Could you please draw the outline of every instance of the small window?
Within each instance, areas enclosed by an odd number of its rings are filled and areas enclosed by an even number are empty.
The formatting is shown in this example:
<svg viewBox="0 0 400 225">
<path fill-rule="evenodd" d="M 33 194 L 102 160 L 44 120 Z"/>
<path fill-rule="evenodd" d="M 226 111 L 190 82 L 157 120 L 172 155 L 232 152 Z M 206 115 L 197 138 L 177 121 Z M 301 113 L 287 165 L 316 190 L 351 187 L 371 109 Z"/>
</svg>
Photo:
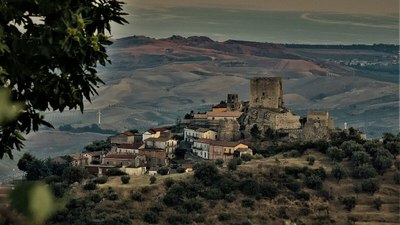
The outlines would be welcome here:
<svg viewBox="0 0 400 225">
<path fill-rule="evenodd" d="M 265 96 L 265 92 L 262 92 L 262 96 L 264 97 Z"/>
</svg>

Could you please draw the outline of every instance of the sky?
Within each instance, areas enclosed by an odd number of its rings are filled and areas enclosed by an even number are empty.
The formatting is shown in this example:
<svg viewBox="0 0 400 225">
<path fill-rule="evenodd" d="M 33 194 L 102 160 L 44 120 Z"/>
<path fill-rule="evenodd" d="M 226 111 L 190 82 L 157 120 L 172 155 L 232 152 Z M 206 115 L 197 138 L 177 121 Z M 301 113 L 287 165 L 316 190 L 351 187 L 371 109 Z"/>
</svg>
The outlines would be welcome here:
<svg viewBox="0 0 400 225">
<path fill-rule="evenodd" d="M 372 44 L 376 43 L 399 44 L 399 0 L 231 0 L 227 1 L 223 0 L 123 0 L 126 4 L 123 9 L 129 14 L 125 17 L 130 23 L 123 26 L 113 25 L 113 39 L 135 35 L 143 35 L 155 38 L 166 38 L 173 35 L 190 36 L 206 36 L 219 41 L 223 41 L 231 39 L 253 41 L 283 43 L 328 44 Z"/>
<path fill-rule="evenodd" d="M 228 0 L 230 1 L 224 0 L 123 0 L 129 5 L 139 8 L 154 8 L 190 6 L 191 7 L 195 6 L 202 7 L 215 7 L 231 9 L 251 9 L 269 11 L 300 11 L 323 12 L 357 13 L 378 15 L 387 14 L 399 14 L 399 0 Z"/>
</svg>

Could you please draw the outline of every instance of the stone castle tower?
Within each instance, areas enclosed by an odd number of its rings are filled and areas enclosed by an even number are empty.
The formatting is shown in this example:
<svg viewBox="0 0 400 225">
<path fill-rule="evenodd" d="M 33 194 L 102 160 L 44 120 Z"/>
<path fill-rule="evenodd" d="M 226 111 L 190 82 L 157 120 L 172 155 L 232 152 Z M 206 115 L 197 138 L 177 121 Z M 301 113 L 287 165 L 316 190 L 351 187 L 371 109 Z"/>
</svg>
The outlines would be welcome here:
<svg viewBox="0 0 400 225">
<path fill-rule="evenodd" d="M 265 77 L 261 78 L 255 78 L 251 79 L 250 84 L 250 105 L 249 103 L 250 108 L 260 108 L 277 109 L 281 109 L 283 106 L 283 100 L 282 81 L 280 77 Z"/>
<path fill-rule="evenodd" d="M 238 111 L 240 107 L 238 96 L 238 94 L 228 94 L 227 97 L 227 110 L 230 111 Z"/>
</svg>

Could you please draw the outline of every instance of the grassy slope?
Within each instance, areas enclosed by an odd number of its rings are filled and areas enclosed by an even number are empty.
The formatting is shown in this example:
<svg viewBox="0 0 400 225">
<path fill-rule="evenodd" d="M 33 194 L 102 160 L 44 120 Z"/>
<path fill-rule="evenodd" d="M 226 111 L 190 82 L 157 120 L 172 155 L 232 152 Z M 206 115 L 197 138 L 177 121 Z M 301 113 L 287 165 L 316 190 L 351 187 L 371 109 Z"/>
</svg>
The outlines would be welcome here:
<svg viewBox="0 0 400 225">
<path fill-rule="evenodd" d="M 328 215 L 326 210 L 320 210 L 324 207 L 328 207 L 330 220 L 335 224 L 347 224 L 349 217 L 356 218 L 358 225 L 374 224 L 383 225 L 391 225 L 398 224 L 400 217 L 398 213 L 399 209 L 399 186 L 394 184 L 393 177 L 394 168 L 382 176 L 377 177 L 381 185 L 380 190 L 373 195 L 362 193 L 356 194 L 353 189 L 353 185 L 361 182 L 350 178 L 338 182 L 329 176 L 323 183 L 323 189 L 331 192 L 334 197 L 333 200 L 326 201 L 320 196 L 318 190 L 304 189 L 312 195 L 309 201 L 299 201 L 284 192 L 271 200 L 265 199 L 257 200 L 253 209 L 240 207 L 241 200 L 248 198 L 255 198 L 245 196 L 239 192 L 235 192 L 237 197 L 234 202 L 229 203 L 224 200 L 214 201 L 202 199 L 203 209 L 196 213 L 188 213 L 192 217 L 204 217 L 206 222 L 193 224 L 227 224 L 240 223 L 248 221 L 252 224 L 281 224 L 285 221 L 294 220 L 302 221 L 306 224 L 321 224 L 317 219 Z M 149 176 L 132 176 L 130 184 L 122 185 L 119 177 L 110 178 L 106 184 L 100 185 L 98 192 L 106 193 L 110 186 L 117 192 L 121 200 L 113 202 L 106 200 L 99 203 L 101 207 L 114 208 L 114 211 L 123 210 L 131 216 L 133 225 L 147 224 L 141 219 L 151 206 L 159 205 L 165 192 L 163 181 L 168 177 L 179 180 L 189 178 L 192 174 L 188 174 L 175 174 L 164 176 L 157 176 L 157 183 L 149 186 Z M 260 160 L 253 160 L 238 167 L 237 173 L 262 174 L 281 173 L 286 166 L 308 166 L 314 169 L 323 166 L 329 175 L 331 165 L 328 159 L 322 154 L 309 149 L 301 158 L 288 158 L 278 155 Z M 350 212 L 346 211 L 338 199 L 339 196 L 348 196 L 349 194 L 357 197 L 357 206 Z M 130 200 L 130 193 L 141 190 L 144 186 L 148 186 L 148 192 L 144 194 L 145 199 L 142 203 Z M 174 209 L 164 207 L 164 211 L 160 213 L 160 224 L 167 224 L 166 217 L 177 214 Z M 380 212 L 373 208 L 373 201 L 375 197 L 381 197 L 383 204 Z M 226 221 L 220 221 L 217 216 L 222 212 L 230 214 L 230 219 Z M 310 154 L 317 158 L 313 166 L 309 166 L 306 157 Z M 305 207 L 310 209 L 310 215 L 299 214 L 299 210 Z M 280 214 L 281 208 L 285 209 L 288 217 L 282 219 Z M 80 196 L 85 195 L 79 187 L 75 190 Z"/>
</svg>

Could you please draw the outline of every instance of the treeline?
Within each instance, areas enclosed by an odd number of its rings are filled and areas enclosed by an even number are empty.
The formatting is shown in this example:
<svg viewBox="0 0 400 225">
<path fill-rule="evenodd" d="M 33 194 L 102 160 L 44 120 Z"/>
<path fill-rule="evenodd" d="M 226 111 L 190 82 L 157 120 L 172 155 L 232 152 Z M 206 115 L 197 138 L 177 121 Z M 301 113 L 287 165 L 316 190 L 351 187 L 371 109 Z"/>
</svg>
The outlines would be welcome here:
<svg viewBox="0 0 400 225">
<path fill-rule="evenodd" d="M 334 49 L 355 50 L 371 50 L 375 51 L 391 53 L 396 54 L 399 52 L 399 45 L 389 44 L 380 44 L 366 45 L 362 44 L 344 45 L 319 45 L 299 44 L 284 44 L 285 47 L 290 48 L 294 48 L 315 49 Z"/>
<path fill-rule="evenodd" d="M 81 133 L 88 132 L 104 134 L 117 134 L 118 132 L 114 130 L 108 129 L 103 129 L 96 124 L 92 124 L 87 126 L 75 128 L 68 124 L 69 125 L 64 125 L 59 127 L 60 132 L 61 131 L 65 131 L 75 133 Z"/>
</svg>

